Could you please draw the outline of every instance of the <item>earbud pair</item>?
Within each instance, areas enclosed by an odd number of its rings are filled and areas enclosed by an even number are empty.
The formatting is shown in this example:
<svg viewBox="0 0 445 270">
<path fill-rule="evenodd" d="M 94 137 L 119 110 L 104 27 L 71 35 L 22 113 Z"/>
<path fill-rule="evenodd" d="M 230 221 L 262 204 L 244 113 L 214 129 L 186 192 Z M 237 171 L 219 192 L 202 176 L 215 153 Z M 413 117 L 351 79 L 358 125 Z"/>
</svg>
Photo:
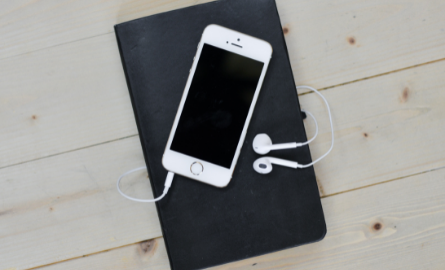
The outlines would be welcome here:
<svg viewBox="0 0 445 270">
<path fill-rule="evenodd" d="M 314 88 L 307 86 L 297 86 L 297 88 L 301 88 L 313 91 L 322 98 L 326 105 L 328 112 L 331 128 L 331 146 L 329 150 L 322 156 L 316 160 L 308 164 L 301 165 L 296 162 L 272 157 L 262 157 L 258 159 L 254 162 L 253 167 L 255 171 L 261 174 L 269 174 L 272 170 L 272 164 L 274 164 L 294 168 L 306 168 L 311 166 L 319 161 L 329 154 L 333 147 L 334 143 L 334 132 L 333 127 L 332 118 L 329 105 L 327 101 L 324 97 L 319 91 Z M 254 138 L 253 143 L 253 148 L 255 152 L 259 154 L 264 155 L 268 153 L 272 150 L 277 150 L 294 148 L 308 144 L 314 140 L 318 134 L 318 126 L 317 122 L 315 118 L 310 112 L 301 110 L 312 118 L 315 122 L 316 130 L 314 137 L 308 141 L 303 143 L 291 142 L 293 143 L 272 144 L 272 140 L 270 138 L 267 134 L 259 134 Z"/>
<path fill-rule="evenodd" d="M 277 150 L 295 148 L 299 146 L 303 145 L 303 143 L 299 143 L 293 142 L 294 143 L 272 144 L 270 137 L 266 134 L 258 134 L 255 138 L 253 142 L 253 147 L 255 152 L 263 155 L 268 153 L 272 150 Z M 302 166 L 296 162 L 286 160 L 272 157 L 261 157 L 254 162 L 253 167 L 255 171 L 261 174 L 269 174 L 272 170 L 272 164 L 275 164 L 288 167 L 295 168 L 299 168 Z"/>
</svg>

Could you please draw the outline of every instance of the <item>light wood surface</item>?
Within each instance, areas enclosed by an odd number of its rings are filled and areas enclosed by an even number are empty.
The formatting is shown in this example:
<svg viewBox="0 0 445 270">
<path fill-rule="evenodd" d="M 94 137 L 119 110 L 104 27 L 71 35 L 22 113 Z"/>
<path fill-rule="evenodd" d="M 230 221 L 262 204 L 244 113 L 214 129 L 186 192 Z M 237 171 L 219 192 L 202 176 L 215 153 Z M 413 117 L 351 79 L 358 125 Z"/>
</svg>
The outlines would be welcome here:
<svg viewBox="0 0 445 270">
<path fill-rule="evenodd" d="M 443 252 L 445 245 L 445 168 L 434 171 L 414 176 L 322 199 L 328 228 L 328 233 L 323 241 L 316 243 L 220 266 L 211 269 L 378 269 L 443 269 Z M 102 253 L 57 264 L 44 268 L 45 270 L 80 269 L 125 269 L 167 269 L 168 265 L 165 247 L 161 239 L 154 239 L 153 241 L 140 243 Z"/>
<path fill-rule="evenodd" d="M 329 101 L 333 115 L 335 134 L 335 146 L 331 154 L 315 166 L 317 177 L 324 196 L 377 183 L 445 166 L 445 152 L 441 146 L 445 146 L 445 137 L 440 132 L 445 126 L 445 61 L 438 62 L 330 89 L 322 92 Z M 311 154 L 314 159 L 322 155 L 330 146 L 330 131 L 327 111 L 320 98 L 313 94 L 300 96 L 300 103 L 302 108 L 314 113 L 321 127 L 319 136 L 311 144 Z M 308 128 L 308 134 L 313 134 L 312 128 Z"/>
<path fill-rule="evenodd" d="M 154 204 L 135 203 L 125 199 L 116 191 L 116 181 L 118 176 L 132 168 L 145 165 L 138 136 L 84 149 L 7 168 L 1 170 L 2 177 L 0 223 L 0 269 L 9 268 L 25 269 L 84 255 L 161 236 L 161 230 Z M 150 196 L 152 193 L 146 173 L 140 172 L 126 178 L 122 188 L 128 193 L 141 198 Z M 23 260 L 23 250 L 27 250 L 27 259 Z M 30 242 L 40 247 L 30 249 Z"/>
<path fill-rule="evenodd" d="M 0 35 L 2 39 L 0 46 L 0 59 L 6 58 L 56 46 L 114 32 L 114 25 L 123 22 L 146 16 L 210 1 L 208 0 L 151 0 L 147 1 L 141 0 L 79 0 L 75 1 L 63 0 L 41 1 L 18 0 L 10 1 L 2 0 L 0 4 Z"/>
<path fill-rule="evenodd" d="M 153 239 L 111 250 L 97 254 L 93 254 L 89 256 L 77 258 L 64 262 L 54 264 L 37 269 L 52 270 L 57 270 L 98 269 L 114 269 L 119 270 L 124 269 L 141 270 L 145 269 L 156 270 L 160 270 L 169 269 L 169 264 L 164 242 L 162 237 Z"/>
<path fill-rule="evenodd" d="M 175 1 L 97 1 L 18 1 L 0 1 L 0 221 L 0 269 L 56 268 L 61 269 L 168 269 L 168 262 L 154 205 L 133 203 L 120 197 L 115 188 L 115 179 L 123 172 L 144 164 L 137 131 L 113 31 L 113 24 L 144 16 L 204 2 L 187 0 Z M 321 242 L 231 264 L 220 268 L 347 269 L 441 269 L 445 262 L 442 257 L 445 218 L 443 186 L 445 161 L 443 128 L 445 119 L 445 22 L 443 1 L 385 1 L 343 0 L 334 2 L 277 0 L 296 83 L 329 89 L 323 91 L 332 106 L 336 135 L 336 144 L 332 153 L 315 167 L 328 227 L 328 236 Z M 313 158 L 320 156 L 329 147 L 329 132 L 325 108 L 315 94 L 300 95 L 301 107 L 314 113 L 321 127 L 320 134 L 311 146 Z M 127 192 L 140 197 L 149 196 L 151 189 L 144 173 L 131 176 L 123 185 Z M 312 134 L 314 124 L 307 122 L 307 133 Z M 378 231 L 371 229 L 377 221 L 383 225 Z"/>
<path fill-rule="evenodd" d="M 445 59 L 445 45 L 444 41 L 445 27 L 445 18 L 443 14 L 445 2 L 438 0 L 421 1 L 415 0 L 397 1 L 377 0 L 373 1 L 359 0 L 343 0 L 327 2 L 322 0 L 306 0 L 302 1 L 284 0 L 276 0 L 282 24 L 287 30 L 286 39 L 294 71 L 296 82 L 310 84 L 315 87 L 326 87 L 438 59 Z M 110 33 L 112 33 L 114 24 L 161 12 L 205 2 L 210 0 L 124 0 L 32 1 L 21 0 L 11 1 L 3 0 L 0 9 L 0 36 L 4 37 L 0 46 L 0 59 Z"/>
</svg>

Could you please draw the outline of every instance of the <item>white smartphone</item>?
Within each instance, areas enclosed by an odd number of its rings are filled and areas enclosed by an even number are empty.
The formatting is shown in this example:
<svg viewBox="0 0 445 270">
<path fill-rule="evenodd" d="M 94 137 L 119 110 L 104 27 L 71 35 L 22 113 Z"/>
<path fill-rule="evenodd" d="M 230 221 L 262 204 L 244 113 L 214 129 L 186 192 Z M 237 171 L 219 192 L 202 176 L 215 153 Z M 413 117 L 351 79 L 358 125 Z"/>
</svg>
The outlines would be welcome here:
<svg viewBox="0 0 445 270">
<path fill-rule="evenodd" d="M 162 160 L 163 165 L 168 171 L 218 187 L 225 187 L 230 182 L 247 130 L 272 53 L 272 47 L 268 42 L 216 25 L 208 25 L 203 32 L 174 122 Z"/>
</svg>

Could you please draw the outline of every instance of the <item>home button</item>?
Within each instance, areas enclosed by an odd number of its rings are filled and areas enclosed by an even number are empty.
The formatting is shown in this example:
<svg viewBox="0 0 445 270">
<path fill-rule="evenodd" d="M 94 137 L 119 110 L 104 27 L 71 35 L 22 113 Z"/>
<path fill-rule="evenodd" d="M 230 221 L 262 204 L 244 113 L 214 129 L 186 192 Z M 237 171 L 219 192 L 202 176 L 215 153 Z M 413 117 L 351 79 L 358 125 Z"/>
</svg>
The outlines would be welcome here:
<svg viewBox="0 0 445 270">
<path fill-rule="evenodd" d="M 203 171 L 203 166 L 202 164 L 198 162 L 193 162 L 190 168 L 190 169 L 192 173 L 192 174 L 197 175 L 201 174 Z"/>
</svg>

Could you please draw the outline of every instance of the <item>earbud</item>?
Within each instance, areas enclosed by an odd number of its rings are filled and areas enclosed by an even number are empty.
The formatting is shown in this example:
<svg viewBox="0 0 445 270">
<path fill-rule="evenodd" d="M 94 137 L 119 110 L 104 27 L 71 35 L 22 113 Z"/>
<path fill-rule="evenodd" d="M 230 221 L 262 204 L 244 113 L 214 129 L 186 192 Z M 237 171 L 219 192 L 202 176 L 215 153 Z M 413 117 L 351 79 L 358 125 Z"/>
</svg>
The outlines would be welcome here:
<svg viewBox="0 0 445 270">
<path fill-rule="evenodd" d="M 316 129 L 315 135 L 311 139 L 306 142 L 299 143 L 295 142 L 287 143 L 276 144 L 272 144 L 272 140 L 271 139 L 268 135 L 263 133 L 256 136 L 253 141 L 253 148 L 256 153 L 263 155 L 268 153 L 272 150 L 278 150 L 295 148 L 308 144 L 314 140 L 318 134 L 318 126 L 317 122 L 315 118 L 310 112 L 302 110 L 305 114 L 309 115 L 314 121 Z"/>
<path fill-rule="evenodd" d="M 295 169 L 300 167 L 300 165 L 296 162 L 281 159 L 270 157 L 263 157 L 258 159 L 253 163 L 253 167 L 255 171 L 261 174 L 267 174 L 271 172 L 272 170 L 272 164 L 275 164 L 288 167 L 295 168 Z"/>
<path fill-rule="evenodd" d="M 263 155 L 268 153 L 272 150 L 277 150 L 294 148 L 298 147 L 302 145 L 301 143 L 291 142 L 293 143 L 272 144 L 272 142 L 269 136 L 268 135 L 263 133 L 264 134 L 259 134 L 254 138 L 253 143 L 253 148 L 256 153 Z"/>
</svg>

